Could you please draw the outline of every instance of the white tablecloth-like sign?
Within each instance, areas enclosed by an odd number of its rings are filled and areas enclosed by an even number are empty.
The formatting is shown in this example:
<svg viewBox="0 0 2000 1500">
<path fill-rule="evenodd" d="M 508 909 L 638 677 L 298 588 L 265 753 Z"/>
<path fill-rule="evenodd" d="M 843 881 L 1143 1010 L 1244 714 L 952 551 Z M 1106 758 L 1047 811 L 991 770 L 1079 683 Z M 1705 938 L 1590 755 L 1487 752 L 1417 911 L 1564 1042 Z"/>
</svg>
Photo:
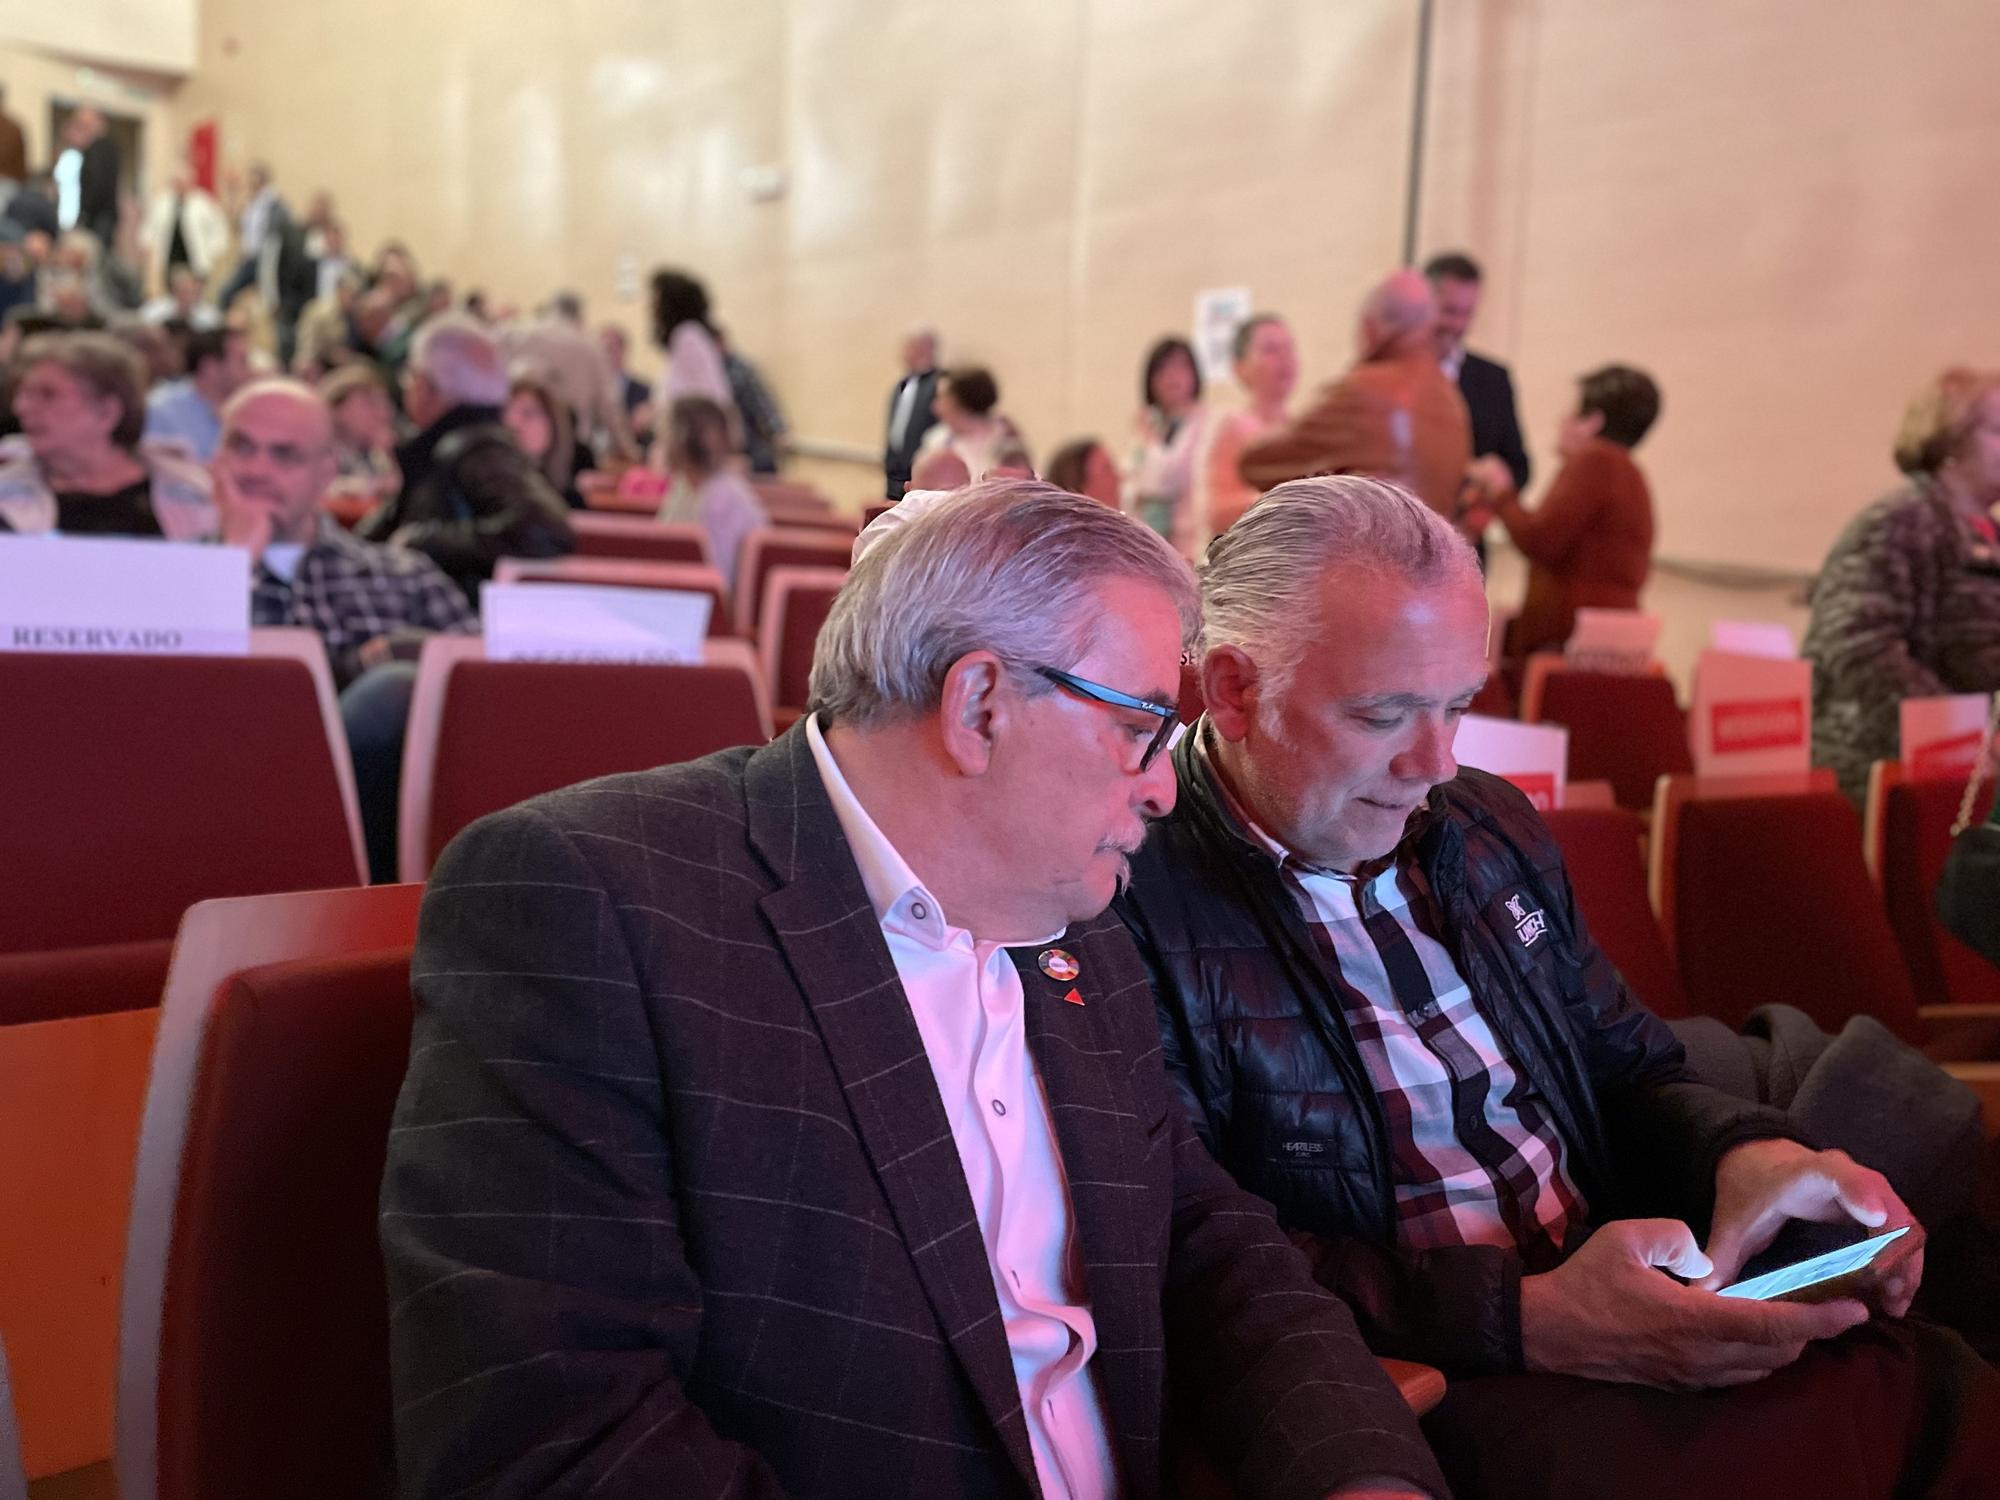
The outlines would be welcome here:
<svg viewBox="0 0 2000 1500">
<path fill-rule="evenodd" d="M 1526 723 L 1469 714 L 1461 719 L 1454 741 L 1453 756 L 1459 763 L 1498 775 L 1524 792 L 1538 812 L 1546 812 L 1563 806 L 1566 781 L 1568 731 L 1562 726 Z"/>
<path fill-rule="evenodd" d="M 249 648 L 250 583 L 248 554 L 243 549 L 137 539 L 0 536 L 0 650 L 31 652 L 245 655 Z"/>
<path fill-rule="evenodd" d="M 1967 694 L 1904 699 L 1900 706 L 1900 760 L 1904 774 L 1911 779 L 1961 778 L 1969 775 L 1978 758 L 1991 706 L 1988 694 Z"/>
<path fill-rule="evenodd" d="M 546 583 L 488 584 L 481 589 L 481 613 L 488 660 L 516 660 L 695 664 L 701 662 L 712 599 L 708 594 L 658 589 Z"/>
<path fill-rule="evenodd" d="M 1704 777 L 1802 773 L 1810 768 L 1811 670 L 1808 662 L 1712 651 L 1703 652 L 1697 662 L 1689 729 L 1696 772 Z"/>
<path fill-rule="evenodd" d="M 1662 629 L 1660 616 L 1642 611 L 1587 608 L 1577 609 L 1572 633 L 1563 650 L 1567 664 L 1579 670 L 1618 673 L 1641 673 L 1649 669 Z"/>
<path fill-rule="evenodd" d="M 1731 620 L 1717 620 L 1711 623 L 1711 648 L 1730 654 L 1788 659 L 1798 657 L 1797 645 L 1789 626 L 1776 622 Z"/>
</svg>

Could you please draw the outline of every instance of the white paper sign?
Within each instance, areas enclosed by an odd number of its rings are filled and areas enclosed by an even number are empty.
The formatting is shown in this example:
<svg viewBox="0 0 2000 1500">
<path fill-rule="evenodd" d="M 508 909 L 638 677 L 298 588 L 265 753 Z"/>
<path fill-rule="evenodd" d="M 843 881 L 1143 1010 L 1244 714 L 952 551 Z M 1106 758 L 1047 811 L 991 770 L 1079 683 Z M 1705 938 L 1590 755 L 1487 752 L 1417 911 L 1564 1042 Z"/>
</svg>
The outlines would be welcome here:
<svg viewBox="0 0 2000 1500">
<path fill-rule="evenodd" d="M 1247 286 L 1204 289 L 1196 293 L 1193 306 L 1193 342 L 1202 379 L 1209 383 L 1233 380 L 1233 342 L 1237 329 L 1252 314 L 1251 293 Z"/>
<path fill-rule="evenodd" d="M 1566 782 L 1568 730 L 1558 725 L 1526 723 L 1470 714 L 1461 719 L 1453 744 L 1453 756 L 1458 762 L 1500 776 L 1524 792 L 1539 813 L 1562 807 Z"/>
<path fill-rule="evenodd" d="M 250 589 L 248 553 L 242 549 L 138 539 L 38 536 L 0 538 L 0 650 L 41 652 L 246 655 L 249 648 Z"/>
<path fill-rule="evenodd" d="M 1900 706 L 1900 761 L 1905 775 L 1911 779 L 1964 778 L 1970 774 L 1978 760 L 1991 707 L 1988 694 L 1968 694 L 1904 699 Z"/>
<path fill-rule="evenodd" d="M 1710 646 L 1715 650 L 1737 655 L 1790 659 L 1798 656 L 1797 644 L 1790 628 L 1782 623 L 1757 621 L 1717 620 L 1712 622 Z"/>
<path fill-rule="evenodd" d="M 1810 768 L 1811 668 L 1808 662 L 1712 651 L 1704 651 L 1697 661 L 1689 726 L 1695 770 L 1703 777 L 1802 773 Z"/>
<path fill-rule="evenodd" d="M 596 662 L 700 663 L 713 599 L 708 594 L 672 590 L 555 583 L 511 584 L 488 583 L 481 589 L 481 615 L 488 659 Z"/>
<path fill-rule="evenodd" d="M 1572 633 L 1563 651 L 1568 664 L 1578 670 L 1626 674 L 1644 673 L 1650 666 L 1662 628 L 1659 616 L 1637 610 L 1577 609 Z"/>
</svg>

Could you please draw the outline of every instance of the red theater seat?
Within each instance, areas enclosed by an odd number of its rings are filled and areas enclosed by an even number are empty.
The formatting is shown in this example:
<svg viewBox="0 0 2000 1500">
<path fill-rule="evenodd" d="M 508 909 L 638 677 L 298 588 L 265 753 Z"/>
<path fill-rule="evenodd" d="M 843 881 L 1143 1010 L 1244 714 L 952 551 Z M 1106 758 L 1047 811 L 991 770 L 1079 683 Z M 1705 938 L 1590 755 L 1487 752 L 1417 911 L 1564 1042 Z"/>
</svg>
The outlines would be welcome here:
<svg viewBox="0 0 2000 1500">
<path fill-rule="evenodd" d="M 852 531 L 821 528 L 770 527 L 753 531 L 744 538 L 735 576 L 736 632 L 748 639 L 757 639 L 766 576 L 777 567 L 837 568 L 846 571 L 851 560 L 855 536 Z"/>
<path fill-rule="evenodd" d="M 1661 674 L 1625 675 L 1569 670 L 1557 656 L 1538 655 L 1530 659 L 1519 706 L 1523 722 L 1559 723 L 1569 731 L 1568 776 L 1573 780 L 1605 780 L 1611 783 L 1619 805 L 1636 810 L 1650 809 L 1659 776 L 1687 774 L 1693 769 L 1685 722 L 1672 682 Z"/>
<path fill-rule="evenodd" d="M 156 1003 L 167 943 L 188 905 L 213 896 L 358 884 L 365 878 L 352 774 L 323 651 L 312 631 L 253 631 L 252 654 L 242 658 L 0 653 L 0 932 L 0 1024 Z"/>
<path fill-rule="evenodd" d="M 1637 814 L 1617 807 L 1566 807 L 1542 815 L 1563 854 L 1575 898 L 1592 937 L 1622 975 L 1635 995 L 1658 1015 L 1671 1019 L 1690 1014 L 1680 979 L 1649 900 L 1643 844 L 1646 826 Z"/>
<path fill-rule="evenodd" d="M 647 516 L 603 515 L 572 511 L 570 518 L 576 541 L 576 557 L 602 557 L 712 565 L 705 532 L 699 526 L 663 523 Z"/>
<path fill-rule="evenodd" d="M 13 1404 L 13 1395 L 4 1342 L 0 1342 L 0 1500 L 26 1500 L 26 1480 L 22 1465 Z"/>
<path fill-rule="evenodd" d="M 173 1500 L 220 1496 L 347 1497 L 389 1493 L 391 1404 L 387 1350 L 388 1310 L 376 1233 L 377 1201 L 393 1105 L 407 1064 L 411 1018 L 409 966 L 421 888 L 404 886 L 204 903 L 189 912 L 164 1008 L 140 1140 L 120 1318 L 116 1459 L 122 1497 Z"/>
<path fill-rule="evenodd" d="M 1872 766 L 1864 826 L 1867 865 L 1882 894 L 1891 924 L 1917 992 L 1955 1003 L 2000 1005 L 2000 969 L 1945 930 L 1936 917 L 1935 894 L 1951 844 L 1951 831 L 1964 793 L 1964 777 L 1908 781 L 1897 762 L 1883 761 Z M 1991 810 L 1994 790 L 1989 780 L 1974 804 L 1973 819 L 1983 821 Z"/>
<path fill-rule="evenodd" d="M 437 636 L 424 643 L 406 735 L 399 822 L 399 870 L 405 880 L 422 881 L 450 837 L 480 817 L 545 792 L 603 775 L 689 760 L 732 746 L 764 743 L 770 738 L 770 717 L 761 676 L 747 642 L 710 638 L 702 665 L 488 662 L 477 638 Z"/>
<path fill-rule="evenodd" d="M 765 575 L 765 597 L 761 612 L 761 666 L 772 695 L 774 728 L 782 733 L 802 714 L 807 698 L 807 688 L 817 637 L 847 576 L 846 568 L 777 567 Z"/>
<path fill-rule="evenodd" d="M 718 570 L 705 564 L 649 561 L 625 558 L 571 556 L 547 559 L 503 559 L 497 564 L 493 581 L 500 583 L 540 583 L 585 584 L 629 588 L 647 588 L 704 594 L 712 600 L 707 632 L 708 636 L 731 636 L 735 626 L 726 587 Z"/>
</svg>

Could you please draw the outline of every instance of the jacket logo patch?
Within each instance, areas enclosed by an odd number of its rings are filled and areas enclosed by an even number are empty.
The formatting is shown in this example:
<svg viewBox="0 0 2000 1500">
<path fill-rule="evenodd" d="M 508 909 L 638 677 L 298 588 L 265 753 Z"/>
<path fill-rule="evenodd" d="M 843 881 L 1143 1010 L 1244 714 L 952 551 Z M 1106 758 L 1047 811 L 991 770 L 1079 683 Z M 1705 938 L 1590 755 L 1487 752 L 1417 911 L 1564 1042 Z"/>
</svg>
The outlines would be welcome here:
<svg viewBox="0 0 2000 1500">
<path fill-rule="evenodd" d="M 1326 1148 L 1324 1142 L 1303 1140 L 1294 1140 L 1281 1143 L 1281 1149 L 1288 1155 L 1298 1156 L 1322 1154 Z"/>
<path fill-rule="evenodd" d="M 1508 898 L 1504 904 L 1509 915 L 1513 919 L 1517 936 L 1524 946 L 1531 946 L 1544 935 L 1547 929 L 1546 917 L 1541 910 L 1524 910 L 1523 898 L 1517 894 Z"/>
</svg>

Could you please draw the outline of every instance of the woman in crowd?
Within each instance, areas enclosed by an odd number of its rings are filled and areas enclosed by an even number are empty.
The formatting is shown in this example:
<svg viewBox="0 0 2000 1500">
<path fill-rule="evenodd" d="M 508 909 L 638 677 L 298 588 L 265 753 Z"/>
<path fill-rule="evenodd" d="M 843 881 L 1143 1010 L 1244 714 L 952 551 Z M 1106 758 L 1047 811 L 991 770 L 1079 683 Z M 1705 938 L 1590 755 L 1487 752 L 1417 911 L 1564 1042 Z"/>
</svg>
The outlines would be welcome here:
<svg viewBox="0 0 2000 1500">
<path fill-rule="evenodd" d="M 214 538 L 218 523 L 208 475 L 202 467 L 177 455 L 143 448 L 146 378 L 139 355 L 115 337 L 99 333 L 51 333 L 33 336 L 22 345 L 12 400 L 21 435 L 0 443 L 0 531 L 203 540 Z"/>
<path fill-rule="evenodd" d="M 529 374 L 517 374 L 511 379 L 509 398 L 503 412 L 503 420 L 534 467 L 574 510 L 584 504 L 575 482 L 578 457 L 568 405 L 558 398 L 549 384 Z"/>
<path fill-rule="evenodd" d="M 1297 345 L 1287 324 L 1274 313 L 1257 313 L 1238 326 L 1232 348 L 1234 373 L 1248 400 L 1247 406 L 1220 417 L 1215 423 L 1202 468 L 1206 491 L 1205 534 L 1198 539 L 1198 547 L 1205 547 L 1207 538 L 1227 531 L 1260 494 L 1240 477 L 1237 466 L 1246 445 L 1288 421 L 1287 403 L 1298 378 Z"/>
<path fill-rule="evenodd" d="M 1051 461 L 1046 478 L 1057 487 L 1087 497 L 1115 510 L 1120 504 L 1120 480 L 1114 460 L 1104 446 L 1094 438 L 1087 437 L 1074 440 L 1060 448 Z"/>
<path fill-rule="evenodd" d="M 1184 556 L 1195 557 L 1200 543 L 1201 522 L 1194 499 L 1196 462 L 1205 434 L 1206 410 L 1201 403 L 1202 382 L 1193 351 L 1185 339 L 1169 336 L 1158 341 L 1148 353 L 1142 378 L 1143 408 L 1137 421 L 1139 445 L 1134 457 L 1128 490 L 1131 509 L 1151 528 L 1169 540 Z"/>
<path fill-rule="evenodd" d="M 703 396 L 715 404 L 734 422 L 735 406 L 724 360 L 710 320 L 710 303 L 704 284 L 683 272 L 664 268 L 652 277 L 652 305 L 654 341 L 666 352 L 668 365 L 659 391 L 663 408 L 682 396 Z"/>
<path fill-rule="evenodd" d="M 971 482 L 978 482 L 994 468 L 997 454 L 1003 445 L 1020 438 L 1011 421 L 996 411 L 1000 390 L 991 372 L 980 366 L 961 366 L 941 375 L 933 401 L 933 412 L 938 421 L 925 435 L 916 457 L 919 465 L 932 454 L 949 450 L 964 462 Z"/>
<path fill-rule="evenodd" d="M 1893 455 L 1907 483 L 1857 516 L 1836 541 L 1812 589 L 1810 621 L 1803 650 L 1813 664 L 1814 763 L 1833 768 L 1851 799 L 1863 800 L 1870 762 L 1899 754 L 1899 702 L 1904 698 L 2000 690 L 2000 538 L 1992 512 L 2000 500 L 2000 371 L 1952 368 L 1930 381 L 1907 408 Z"/>
<path fill-rule="evenodd" d="M 395 411 L 387 379 L 376 365 L 362 360 L 335 369 L 321 380 L 318 386 L 332 413 L 337 474 L 334 489 L 350 493 L 382 497 L 400 488 L 401 478 L 393 453 L 397 440 Z"/>
<path fill-rule="evenodd" d="M 1468 471 L 1474 496 L 1463 521 L 1474 536 L 1496 517 L 1530 565 L 1524 601 L 1508 637 L 1507 654 L 1511 659 L 1562 646 L 1570 637 L 1578 608 L 1636 609 L 1649 573 L 1656 523 L 1648 482 L 1631 455 L 1657 419 L 1661 403 L 1657 386 L 1643 371 L 1613 364 L 1581 377 L 1577 409 L 1562 421 L 1556 446 L 1564 464 L 1535 510 L 1522 505 L 1506 463 L 1493 454 L 1476 459 Z"/>
<path fill-rule="evenodd" d="M 665 522 L 700 525 L 707 534 L 710 554 L 726 585 L 732 588 L 743 538 L 769 521 L 755 490 L 730 463 L 733 451 L 729 416 L 719 404 L 706 396 L 683 396 L 671 402 L 666 419 L 666 457 L 671 487 L 658 518 Z"/>
</svg>

